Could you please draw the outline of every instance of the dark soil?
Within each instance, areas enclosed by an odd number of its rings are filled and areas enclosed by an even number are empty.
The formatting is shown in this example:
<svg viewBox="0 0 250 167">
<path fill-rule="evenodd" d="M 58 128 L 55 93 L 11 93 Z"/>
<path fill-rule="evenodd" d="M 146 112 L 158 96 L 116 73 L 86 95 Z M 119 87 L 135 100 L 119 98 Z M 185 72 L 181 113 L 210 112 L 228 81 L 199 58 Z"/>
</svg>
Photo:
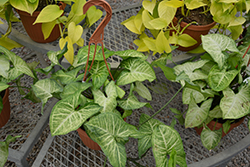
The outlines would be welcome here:
<svg viewBox="0 0 250 167">
<path fill-rule="evenodd" d="M 0 96 L 3 98 L 5 94 L 5 90 L 4 90 L 0 92 Z"/>
<path fill-rule="evenodd" d="M 185 23 L 190 23 L 194 21 L 198 23 L 198 24 L 195 25 L 207 25 L 213 22 L 214 22 L 212 18 L 214 17 L 210 14 L 210 12 L 209 11 L 204 14 L 204 12 L 203 14 L 204 10 L 202 6 L 201 8 L 199 8 L 192 10 L 189 11 L 189 15 L 188 16 L 183 18 L 183 17 L 182 13 L 181 12 L 181 8 L 178 9 L 176 15 L 176 16 L 178 19 L 178 21 L 181 17 L 182 18 L 184 19 L 181 21 L 187 22 Z M 185 14 L 187 11 L 187 9 L 185 9 Z"/>
</svg>

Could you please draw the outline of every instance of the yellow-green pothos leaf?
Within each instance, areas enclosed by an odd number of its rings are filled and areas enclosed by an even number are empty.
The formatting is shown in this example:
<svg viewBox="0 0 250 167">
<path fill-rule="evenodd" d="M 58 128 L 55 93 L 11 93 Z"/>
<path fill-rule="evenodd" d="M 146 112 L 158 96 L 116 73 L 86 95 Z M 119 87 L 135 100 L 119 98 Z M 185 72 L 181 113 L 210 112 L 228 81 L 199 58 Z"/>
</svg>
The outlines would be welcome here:
<svg viewBox="0 0 250 167">
<path fill-rule="evenodd" d="M 57 21 L 55 19 L 54 21 L 48 22 L 42 24 L 42 30 L 44 37 L 44 39 L 47 39 L 50 35 L 52 31 L 56 25 Z"/>
<path fill-rule="evenodd" d="M 86 14 L 87 14 L 88 21 L 89 23 L 89 27 L 93 25 L 94 23 L 100 19 L 103 13 L 102 12 L 100 9 L 96 9 L 96 8 L 95 6 L 91 6 L 88 10 Z"/>
<path fill-rule="evenodd" d="M 166 53 L 170 53 L 172 50 L 169 44 L 168 40 L 165 36 L 163 31 L 160 31 L 160 32 L 157 37 L 156 39 L 156 43 L 157 53 L 158 51 L 161 55 L 165 50 Z"/>
<path fill-rule="evenodd" d="M 90 71 L 91 76 L 94 89 L 99 89 L 104 83 L 109 75 L 108 69 L 107 68 L 105 62 L 101 61 L 94 61 L 93 65 Z M 111 67 L 109 63 L 108 64 L 109 69 L 111 69 Z"/>
<path fill-rule="evenodd" d="M 160 125 L 155 127 L 153 132 L 152 139 L 152 146 L 154 157 L 156 162 L 156 166 L 160 166 L 164 167 L 168 165 L 168 156 L 166 155 L 170 155 L 173 149 L 175 150 L 177 154 L 176 157 L 176 163 L 182 167 L 186 167 L 187 166 L 186 161 L 186 155 L 183 148 L 183 144 L 180 136 L 176 130 L 166 125 Z"/>
<path fill-rule="evenodd" d="M 208 5 L 206 3 L 205 4 L 203 0 L 187 0 L 189 1 L 185 1 L 185 4 L 188 9 L 191 10 L 204 6 Z"/>
<path fill-rule="evenodd" d="M 228 56 L 223 53 L 223 51 L 230 50 L 228 51 L 239 53 L 239 50 L 238 50 L 234 41 L 234 40 L 224 35 L 220 34 L 211 34 L 203 36 L 202 37 L 202 41 L 204 50 L 206 50 L 218 65 L 221 70 L 222 68 L 225 63 Z"/>
<path fill-rule="evenodd" d="M 63 13 L 63 10 L 60 10 L 60 7 L 57 5 L 49 5 L 47 6 L 42 10 L 33 24 L 33 25 L 37 23 L 44 23 L 51 22 L 55 20 L 60 17 Z"/>
<path fill-rule="evenodd" d="M 152 148 L 152 135 L 155 127 L 160 126 L 158 125 L 163 125 L 165 124 L 156 119 L 150 119 L 149 121 L 150 116 L 149 116 L 145 114 L 141 114 L 140 118 L 139 123 L 143 125 L 140 126 L 139 130 L 143 135 L 143 137 L 138 139 L 138 149 L 139 157 L 141 157 L 151 146 Z M 148 120 L 145 124 L 144 122 L 147 120 Z M 144 124 L 142 124 L 143 122 Z"/>
<path fill-rule="evenodd" d="M 60 48 L 63 49 L 66 43 L 68 43 L 67 48 L 68 46 L 68 50 L 64 55 L 64 56 L 70 64 L 73 64 L 74 58 L 74 50 L 72 41 L 69 36 L 64 37 L 66 38 L 60 38 L 59 43 Z"/>
<path fill-rule="evenodd" d="M 119 167 L 124 167 L 126 164 L 126 159 L 127 159 L 125 147 L 125 143 L 128 141 L 129 137 L 132 137 L 137 138 L 142 136 L 140 134 L 135 127 L 125 122 L 119 114 L 113 113 L 107 112 L 109 113 L 103 113 L 90 119 L 90 121 L 86 123 L 85 124 L 84 126 L 88 135 L 96 142 L 98 143 L 104 153 L 108 158 L 108 159 L 112 166 Z"/>
<path fill-rule="evenodd" d="M 30 3 L 29 1 L 25 0 L 9 0 L 10 4 L 15 8 L 19 10 L 27 12 L 31 14 L 31 16 L 36 9 L 37 9 L 39 2 L 39 0 L 38 0 L 34 3 Z"/>
<path fill-rule="evenodd" d="M 171 1 L 166 1 L 166 5 L 174 8 L 178 8 L 183 6 L 184 5 L 184 1 L 178 0 L 169 0 Z"/>
<path fill-rule="evenodd" d="M 0 38 L 0 46 L 2 46 L 9 50 L 13 49 L 14 48 L 18 48 L 23 46 L 21 45 L 15 41 L 13 40 L 12 40 L 6 36 L 7 37 L 3 36 Z"/>
<path fill-rule="evenodd" d="M 142 21 L 146 28 L 150 29 L 154 29 L 154 27 L 150 24 L 150 20 L 151 21 L 154 19 L 149 13 L 147 10 L 144 10 L 142 13 Z"/>
<path fill-rule="evenodd" d="M 133 16 L 126 20 L 121 23 L 123 25 L 132 32 L 137 34 L 141 34 L 143 30 L 142 27 L 143 27 L 142 20 L 142 15 L 140 14 L 135 15 L 137 16 Z"/>
<path fill-rule="evenodd" d="M 49 98 L 53 97 L 52 93 L 59 93 L 63 91 L 63 87 L 56 82 L 55 80 L 51 79 L 47 78 L 49 79 L 46 79 L 40 80 L 33 85 L 32 88 L 37 98 L 38 97 L 42 102 L 42 110 L 43 112 L 43 108 Z"/>
<path fill-rule="evenodd" d="M 177 9 L 178 8 L 174 8 L 167 5 L 167 1 L 162 1 L 159 3 L 158 10 L 159 17 L 165 19 L 167 23 L 168 26 L 170 22 L 172 22 L 173 19 L 176 13 Z"/>
<path fill-rule="evenodd" d="M 210 150 L 216 147 L 220 141 L 222 136 L 222 128 L 218 130 L 215 130 L 213 131 L 206 127 L 206 128 L 203 129 L 201 133 L 201 139 L 203 146 L 209 150 Z"/>
<path fill-rule="evenodd" d="M 129 58 L 126 60 L 121 62 L 120 67 L 125 69 L 120 74 L 117 79 L 117 85 L 124 85 L 137 81 L 143 81 L 148 80 L 151 82 L 156 78 L 154 70 L 148 62 L 143 60 L 139 58 Z"/>
<path fill-rule="evenodd" d="M 63 135 L 75 130 L 77 130 L 87 119 L 96 114 L 100 111 L 101 107 L 97 104 L 93 103 L 87 103 L 87 104 L 76 109 L 79 106 L 80 102 L 80 93 L 79 93 L 68 96 L 67 98 L 66 98 L 56 103 L 51 112 L 50 117 L 50 129 L 51 133 L 53 136 L 58 135 Z"/>
<path fill-rule="evenodd" d="M 78 25 L 77 25 L 73 22 L 71 22 L 68 27 L 68 35 L 72 42 L 73 43 L 75 43 L 80 39 L 83 32 L 83 30 L 82 26 Z"/>
<path fill-rule="evenodd" d="M 105 96 L 105 95 L 102 91 L 98 89 L 96 90 L 92 90 L 94 97 L 94 102 L 98 104 L 103 107 L 101 111 L 102 112 L 113 112 L 117 105 L 117 103 L 116 99 L 118 96 L 115 83 L 113 82 L 115 81 L 110 81 L 108 85 L 105 88 L 105 92 L 107 96 Z"/>
<path fill-rule="evenodd" d="M 200 107 L 197 105 L 192 95 L 190 96 L 192 96 L 189 104 L 188 109 L 185 120 L 185 127 L 187 128 L 191 128 L 196 127 L 200 125 L 207 119 L 209 112 L 213 99 L 211 98 L 203 102 Z"/>
<path fill-rule="evenodd" d="M 228 87 L 233 80 L 239 72 L 239 71 L 235 69 L 233 70 L 225 71 L 227 70 L 219 70 L 219 68 L 216 64 L 210 71 L 208 77 L 208 81 L 209 85 L 213 90 L 217 91 L 221 91 Z"/>
<path fill-rule="evenodd" d="M 33 74 L 33 73 L 28 66 L 25 61 L 23 61 L 20 57 L 16 55 L 12 52 L 2 46 L 0 46 L 0 52 L 6 55 L 7 56 L 7 60 L 8 58 L 12 63 L 14 67 L 10 71 L 9 69 L 8 75 L 8 79 L 12 80 L 15 79 L 22 74 L 25 74 L 30 76 L 34 78 L 35 78 Z"/>
<path fill-rule="evenodd" d="M 250 106 L 250 86 L 243 86 L 238 93 L 235 94 L 232 89 L 228 88 L 226 88 L 223 92 L 224 97 L 222 98 L 220 103 L 220 107 L 223 113 L 223 119 L 237 119 L 249 114 Z"/>
<path fill-rule="evenodd" d="M 153 15 L 153 12 L 156 4 L 156 0 L 148 1 L 150 0 L 144 0 L 142 3 L 143 8 L 148 11 Z"/>
</svg>

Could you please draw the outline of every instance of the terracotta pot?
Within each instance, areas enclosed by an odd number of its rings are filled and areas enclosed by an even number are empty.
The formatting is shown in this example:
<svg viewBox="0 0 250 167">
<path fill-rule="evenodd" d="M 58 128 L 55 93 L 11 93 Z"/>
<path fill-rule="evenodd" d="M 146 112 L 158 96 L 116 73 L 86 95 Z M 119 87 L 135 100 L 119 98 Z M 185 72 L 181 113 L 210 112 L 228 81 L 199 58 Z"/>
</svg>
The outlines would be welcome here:
<svg viewBox="0 0 250 167">
<path fill-rule="evenodd" d="M 10 117 L 10 109 L 9 96 L 8 98 L 9 94 L 9 89 L 6 89 L 5 92 L 5 94 L 3 98 L 3 108 L 0 115 L 0 128 L 4 126 L 8 121 Z"/>
<path fill-rule="evenodd" d="M 78 128 L 77 131 L 81 139 L 84 144 L 85 145 L 89 148 L 95 150 L 101 150 L 100 146 L 95 142 L 91 139 L 90 138 L 84 130 L 80 128 Z"/>
<path fill-rule="evenodd" d="M 223 129 L 223 124 L 221 123 L 216 122 L 218 123 L 214 122 L 216 121 L 212 121 L 206 125 L 210 128 L 209 129 L 213 130 L 214 129 L 214 125 L 215 127 L 215 129 L 215 130 L 219 130 L 221 128 Z M 234 128 L 238 126 L 243 122 L 245 117 L 241 118 L 238 122 L 231 124 L 230 128 L 226 134 L 225 135 L 224 130 L 222 133 L 222 137 L 223 137 L 227 134 Z M 195 128 L 196 132 L 200 135 L 203 129 L 203 127 L 197 128 L 196 126 Z M 215 124 L 217 125 L 215 126 Z"/>
<path fill-rule="evenodd" d="M 182 47 L 180 46 L 176 49 L 183 51 L 188 51 L 192 50 L 196 48 L 200 45 L 202 41 L 201 40 L 201 35 L 205 35 L 208 34 L 209 30 L 216 24 L 216 22 L 212 22 L 214 23 L 211 23 L 207 25 L 198 26 L 196 25 L 191 25 L 186 28 L 183 33 L 186 34 L 190 35 L 193 38 L 198 42 L 194 45 L 189 47 Z M 189 24 L 187 23 L 182 21 L 180 24 L 181 29 L 182 29 Z M 173 21 L 174 24 L 176 25 L 178 21 L 176 17 L 175 17 Z"/>
</svg>

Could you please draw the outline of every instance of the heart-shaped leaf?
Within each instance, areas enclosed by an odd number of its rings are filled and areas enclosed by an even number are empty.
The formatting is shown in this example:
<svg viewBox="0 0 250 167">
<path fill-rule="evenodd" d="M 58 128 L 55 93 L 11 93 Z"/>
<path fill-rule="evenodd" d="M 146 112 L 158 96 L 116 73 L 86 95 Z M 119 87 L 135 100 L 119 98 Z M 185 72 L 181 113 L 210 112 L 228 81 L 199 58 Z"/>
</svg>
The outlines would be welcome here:
<svg viewBox="0 0 250 167">
<path fill-rule="evenodd" d="M 135 91 L 142 97 L 150 101 L 152 100 L 152 97 L 150 91 L 148 89 L 143 83 L 139 82 L 135 82 L 135 84 L 134 91 Z"/>
<path fill-rule="evenodd" d="M 68 27 L 68 35 L 71 40 L 73 44 L 75 43 L 80 39 L 83 32 L 83 30 L 82 26 L 78 25 L 77 25 L 73 22 L 71 22 Z"/>
<path fill-rule="evenodd" d="M 156 0 L 148 1 L 150 0 L 144 0 L 142 3 L 144 9 L 147 10 L 153 15 L 153 11 L 155 7 L 156 3 Z"/>
<path fill-rule="evenodd" d="M 250 104 L 250 86 L 243 86 L 238 93 L 235 94 L 230 88 L 226 88 L 223 92 L 224 97 L 222 98 L 220 103 L 220 107 L 223 113 L 223 119 L 237 119 L 249 114 Z"/>
<path fill-rule="evenodd" d="M 93 103 L 88 103 L 84 106 L 79 108 L 80 109 L 75 109 L 78 107 L 80 103 L 80 93 L 79 93 L 68 96 L 66 99 L 61 100 L 58 102 L 56 104 L 53 108 L 51 112 L 50 119 L 50 130 L 52 135 L 63 135 L 68 133 L 77 129 L 89 118 L 100 111 L 101 107 L 97 104 Z"/>
<path fill-rule="evenodd" d="M 74 50 L 72 41 L 69 36 L 64 37 L 66 38 L 60 38 L 59 43 L 60 48 L 63 49 L 66 43 L 68 43 L 67 47 L 68 49 L 68 50 L 64 55 L 64 56 L 70 64 L 73 64 L 74 60 Z"/>
<path fill-rule="evenodd" d="M 55 20 L 60 17 L 63 13 L 63 10 L 60 10 L 60 7 L 57 5 L 49 5 L 47 6 L 42 10 L 33 24 L 33 25 L 37 23 L 44 23 L 51 22 Z"/>
<path fill-rule="evenodd" d="M 0 92 L 8 88 L 9 86 L 9 85 L 3 82 L 0 82 Z"/>
<path fill-rule="evenodd" d="M 154 157 L 156 162 L 156 166 L 167 166 L 168 162 L 168 156 L 166 155 L 170 155 L 173 149 L 176 151 L 176 163 L 182 167 L 186 167 L 187 166 L 186 162 L 185 153 L 183 147 L 182 141 L 177 131 L 171 127 L 164 125 L 160 125 L 156 127 L 155 127 L 153 132 L 152 139 L 152 146 Z"/>
<path fill-rule="evenodd" d="M 151 82 L 156 78 L 155 73 L 153 69 L 149 63 L 139 58 L 130 58 L 121 62 L 120 67 L 126 69 L 121 72 L 117 79 L 117 85 L 124 85 L 137 81 L 143 81 L 148 80 Z"/>
<path fill-rule="evenodd" d="M 114 54 L 120 57 L 124 60 L 128 58 L 135 57 L 142 58 L 146 58 L 146 56 L 142 53 L 138 51 L 134 50 L 126 50 L 122 51 L 118 51 L 114 52 Z"/>
<path fill-rule="evenodd" d="M 65 89 L 64 87 L 63 91 L 60 95 L 62 99 L 66 98 L 71 95 L 75 94 L 79 92 L 82 92 L 90 87 L 91 87 L 92 84 L 91 83 L 83 82 L 85 83 L 79 82 L 73 82 L 65 86 Z"/>
<path fill-rule="evenodd" d="M 87 131 L 88 134 L 94 141 L 98 143 L 104 153 L 108 158 L 108 159 L 112 166 L 119 167 L 124 167 L 126 164 L 126 157 L 125 144 L 128 140 L 129 137 L 138 137 L 139 133 L 135 127 L 127 123 L 122 119 L 120 115 L 113 113 L 107 112 L 109 113 L 103 113 L 90 119 L 90 121 L 86 123 L 85 124 L 84 126 Z"/>
<path fill-rule="evenodd" d="M 27 12 L 32 15 L 35 10 L 37 9 L 39 2 L 39 0 L 35 0 L 37 1 L 34 3 L 30 3 L 29 1 L 25 0 L 9 0 L 10 4 L 15 8 L 19 10 Z"/>
<path fill-rule="evenodd" d="M 89 24 L 89 27 L 93 25 L 94 23 L 100 19 L 103 13 L 102 12 L 100 9 L 96 9 L 96 8 L 95 6 L 91 6 L 88 10 L 87 12 L 87 16 Z"/>
<path fill-rule="evenodd" d="M 222 128 L 218 130 L 215 130 L 213 131 L 208 128 L 204 128 L 201 133 L 201 139 L 203 146 L 209 150 L 210 150 L 216 147 L 220 141 L 222 136 Z"/>
<path fill-rule="evenodd" d="M 148 103 L 139 102 L 137 98 L 132 94 L 125 100 L 117 100 L 118 103 L 120 107 L 124 109 L 125 110 L 132 110 L 140 108 L 146 105 Z"/>
<path fill-rule="evenodd" d="M 168 40 L 164 34 L 163 30 L 162 32 L 161 30 L 156 39 L 156 44 L 157 52 L 161 53 L 160 54 L 164 52 L 165 51 L 166 53 L 170 53 L 172 50 L 169 44 Z"/>
<path fill-rule="evenodd" d="M 160 18 L 164 18 L 167 22 L 168 26 L 170 22 L 171 23 L 176 13 L 177 9 L 178 8 L 174 8 L 167 5 L 167 1 L 161 1 L 159 4 L 158 9 L 158 13 Z"/>
</svg>

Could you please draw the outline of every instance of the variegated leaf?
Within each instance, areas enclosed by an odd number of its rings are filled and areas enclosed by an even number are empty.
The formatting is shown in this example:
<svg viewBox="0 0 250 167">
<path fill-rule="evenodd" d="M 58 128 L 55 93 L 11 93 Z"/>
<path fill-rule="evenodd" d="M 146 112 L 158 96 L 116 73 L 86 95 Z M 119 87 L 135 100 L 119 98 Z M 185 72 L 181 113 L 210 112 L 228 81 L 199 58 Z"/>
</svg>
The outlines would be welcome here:
<svg viewBox="0 0 250 167">
<path fill-rule="evenodd" d="M 209 99 L 203 102 L 200 107 L 197 105 L 193 97 L 191 97 L 191 98 L 188 109 L 185 120 L 185 127 L 187 128 L 191 128 L 196 127 L 203 123 L 206 119 L 208 116 L 209 112 L 213 99 Z"/>
<path fill-rule="evenodd" d="M 214 60 L 214 61 L 218 63 L 219 68 L 222 69 L 222 68 L 228 57 L 227 55 L 222 52 L 228 50 L 230 50 L 228 51 L 239 53 L 239 50 L 238 50 L 234 41 L 234 40 L 224 35 L 220 34 L 207 34 L 209 35 L 201 36 L 204 50 L 206 50 Z"/>
<path fill-rule="evenodd" d="M 140 108 L 146 105 L 148 103 L 139 102 L 135 95 L 131 94 L 126 100 L 117 100 L 118 103 L 120 107 L 124 109 L 125 110 L 132 110 Z"/>
<path fill-rule="evenodd" d="M 124 51 L 116 51 L 114 54 L 119 56 L 120 57 L 124 60 L 128 58 L 135 57 L 142 58 L 146 58 L 144 59 L 148 58 L 142 53 L 138 51 L 134 50 L 126 50 Z"/>
<path fill-rule="evenodd" d="M 216 147 L 220 141 L 222 136 L 222 128 L 218 130 L 215 130 L 213 131 L 208 128 L 204 128 L 201 133 L 201 139 L 203 146 L 209 150 L 210 150 Z"/>
<path fill-rule="evenodd" d="M 99 89 L 104 83 L 109 75 L 108 69 L 107 68 L 105 62 L 101 61 L 95 61 L 90 71 L 91 76 L 93 84 L 94 89 Z M 110 69 L 111 69 L 110 64 L 108 64 L 109 68 Z"/>
<path fill-rule="evenodd" d="M 82 92 L 92 86 L 92 84 L 91 83 L 83 82 L 85 83 L 79 82 L 73 82 L 65 86 L 65 88 L 64 88 L 62 93 L 60 95 L 62 99 L 63 99 L 69 96 L 77 93 L 78 92 Z"/>
<path fill-rule="evenodd" d="M 238 93 L 235 94 L 230 88 L 226 88 L 223 92 L 224 96 L 221 100 L 220 105 L 220 107 L 223 113 L 223 119 L 237 119 L 242 117 L 250 113 L 250 86 L 243 86 Z"/>
<path fill-rule="evenodd" d="M 209 75 L 208 76 L 208 81 L 209 85 L 213 90 L 217 91 L 221 91 L 228 87 L 233 80 L 239 72 L 239 71 L 235 69 L 233 70 L 227 71 L 223 70 L 219 70 L 218 66 L 214 66 L 210 71 Z"/>
<path fill-rule="evenodd" d="M 0 52 L 4 53 L 7 57 L 12 63 L 14 67 L 10 70 L 8 76 L 9 74 L 8 79 L 12 80 L 17 78 L 19 76 L 24 73 L 25 74 L 30 76 L 34 78 L 34 76 L 32 72 L 28 66 L 25 61 L 23 61 L 20 57 L 16 55 L 12 52 L 5 48 L 1 46 L 0 47 Z"/>
<path fill-rule="evenodd" d="M 10 68 L 10 63 L 8 59 L 6 59 L 4 55 L 0 55 L 0 76 L 3 76 L 4 78 L 8 78 L 8 71 Z"/>
<path fill-rule="evenodd" d="M 139 122 L 139 124 L 142 124 L 142 125 L 139 130 L 144 136 L 138 140 L 138 149 L 139 157 L 141 157 L 151 146 L 152 148 L 152 141 L 151 143 L 152 137 L 152 136 L 154 128 L 160 125 L 164 125 L 165 124 L 156 119 L 151 119 L 147 122 L 143 124 L 142 123 L 149 119 L 151 117 L 145 114 L 141 114 Z"/>
<path fill-rule="evenodd" d="M 0 82 L 0 92 L 8 88 L 9 86 L 9 85 L 3 82 Z"/>
<path fill-rule="evenodd" d="M 222 118 L 223 116 L 222 110 L 221 109 L 219 105 L 217 106 L 213 109 L 214 110 L 209 111 L 209 116 L 215 118 Z"/>
<path fill-rule="evenodd" d="M 51 79 L 42 79 L 44 80 L 40 80 L 33 85 L 32 88 L 37 98 L 38 97 L 42 102 L 42 110 L 43 112 L 43 108 L 49 98 L 53 97 L 52 93 L 59 93 L 63 91 L 63 87 L 56 82 L 55 80 Z"/>
<path fill-rule="evenodd" d="M 125 144 L 128 140 L 129 137 L 134 137 L 139 136 L 140 133 L 139 133 L 135 127 L 127 123 L 122 119 L 120 115 L 114 113 L 106 112 L 108 113 L 103 113 L 97 116 L 92 118 L 89 122 L 85 123 L 84 127 L 87 131 L 88 135 L 96 142 L 98 143 L 104 153 L 108 158 L 112 166 L 119 167 L 124 167 L 126 164 L 126 157 Z"/>
<path fill-rule="evenodd" d="M 71 95 L 65 99 L 61 100 L 58 102 L 56 104 L 53 108 L 51 112 L 50 119 L 50 130 L 52 135 L 63 135 L 68 133 L 77 129 L 89 118 L 100 111 L 101 107 L 97 104 L 93 103 L 87 103 L 86 105 L 76 109 L 79 106 L 80 102 L 80 93 L 75 94 Z"/>
<path fill-rule="evenodd" d="M 129 58 L 126 60 L 122 61 L 122 64 L 121 62 L 120 67 L 125 69 L 120 74 L 117 79 L 117 85 L 124 85 L 137 81 L 143 81 L 148 80 L 151 82 L 156 78 L 154 70 L 148 62 L 143 60 L 139 58 Z"/>
<path fill-rule="evenodd" d="M 98 89 L 99 90 L 92 90 L 94 97 L 94 102 L 98 104 L 104 108 L 100 111 L 103 112 L 114 112 L 112 111 L 116 108 L 117 104 L 116 98 L 118 97 L 116 89 L 116 85 L 115 85 L 114 81 L 110 81 L 110 83 L 105 87 L 105 91 L 107 96 L 107 98 L 102 91 Z"/>
<path fill-rule="evenodd" d="M 56 73 L 52 74 L 52 79 L 56 79 L 60 80 L 61 83 L 67 85 L 65 84 L 69 84 L 69 83 L 81 80 L 82 78 L 77 77 L 76 79 L 76 77 L 78 73 L 82 68 L 83 67 L 78 67 L 70 71 L 66 72 L 65 72 L 62 70 L 57 71 Z"/>
<path fill-rule="evenodd" d="M 153 132 L 152 139 L 152 146 L 153 152 L 157 167 L 166 167 L 168 164 L 168 154 L 169 156 L 174 148 L 177 154 L 176 158 L 177 164 L 181 166 L 181 167 L 185 167 L 187 166 L 186 162 L 185 153 L 183 147 L 182 141 L 180 136 L 176 130 L 171 127 L 164 125 L 160 125 L 156 127 L 155 127 Z"/>
</svg>

